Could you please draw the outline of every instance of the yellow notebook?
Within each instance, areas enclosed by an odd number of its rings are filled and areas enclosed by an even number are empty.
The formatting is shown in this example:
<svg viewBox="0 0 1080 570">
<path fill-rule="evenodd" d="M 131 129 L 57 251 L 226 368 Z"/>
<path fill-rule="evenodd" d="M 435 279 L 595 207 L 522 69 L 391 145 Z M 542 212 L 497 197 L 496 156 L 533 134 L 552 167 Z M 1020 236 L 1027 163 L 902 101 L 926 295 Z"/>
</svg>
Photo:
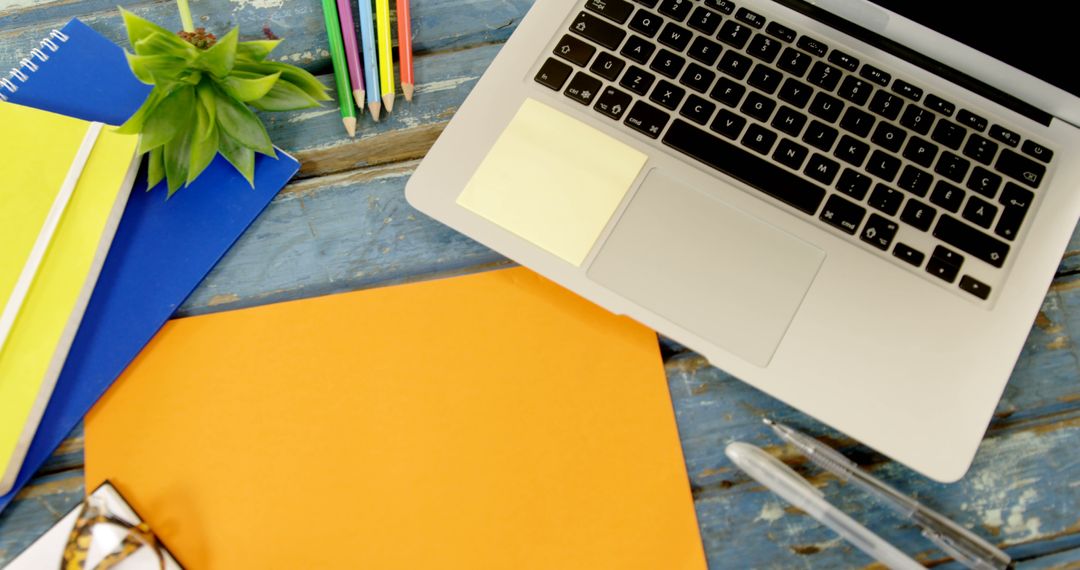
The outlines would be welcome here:
<svg viewBox="0 0 1080 570">
<path fill-rule="evenodd" d="M 137 137 L 115 134 L 114 128 L 0 101 L 0 260 L 0 494 L 6 493 L 12 485 L 59 374 L 111 242 L 137 170 Z"/>
</svg>

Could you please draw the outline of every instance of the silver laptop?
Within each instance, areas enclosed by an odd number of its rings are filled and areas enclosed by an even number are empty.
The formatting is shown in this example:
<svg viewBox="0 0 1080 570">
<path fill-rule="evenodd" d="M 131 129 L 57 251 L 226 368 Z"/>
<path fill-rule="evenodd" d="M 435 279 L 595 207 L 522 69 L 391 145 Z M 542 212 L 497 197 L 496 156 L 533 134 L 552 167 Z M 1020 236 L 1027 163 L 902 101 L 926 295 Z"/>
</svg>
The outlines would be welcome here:
<svg viewBox="0 0 1080 570">
<path fill-rule="evenodd" d="M 537 1 L 419 167 L 406 189 L 414 207 L 616 313 L 627 315 L 705 355 L 711 363 L 935 480 L 955 481 L 968 469 L 1080 215 L 1080 94 L 1066 29 L 1055 37 L 1053 11 L 1025 5 L 1026 16 L 967 0 L 933 3 L 892 0 L 545 0 Z"/>
</svg>

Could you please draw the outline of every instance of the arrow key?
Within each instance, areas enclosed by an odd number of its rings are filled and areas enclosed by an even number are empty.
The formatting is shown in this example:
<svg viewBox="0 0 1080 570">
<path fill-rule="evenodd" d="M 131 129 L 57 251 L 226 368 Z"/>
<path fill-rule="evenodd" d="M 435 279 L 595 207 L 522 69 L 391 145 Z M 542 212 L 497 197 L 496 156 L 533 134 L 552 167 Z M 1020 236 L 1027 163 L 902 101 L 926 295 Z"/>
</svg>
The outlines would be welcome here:
<svg viewBox="0 0 1080 570">
<path fill-rule="evenodd" d="M 628 94 L 621 91 L 613 87 L 606 87 L 597 99 L 594 109 L 614 120 L 619 120 L 631 103 L 632 97 Z"/>
</svg>

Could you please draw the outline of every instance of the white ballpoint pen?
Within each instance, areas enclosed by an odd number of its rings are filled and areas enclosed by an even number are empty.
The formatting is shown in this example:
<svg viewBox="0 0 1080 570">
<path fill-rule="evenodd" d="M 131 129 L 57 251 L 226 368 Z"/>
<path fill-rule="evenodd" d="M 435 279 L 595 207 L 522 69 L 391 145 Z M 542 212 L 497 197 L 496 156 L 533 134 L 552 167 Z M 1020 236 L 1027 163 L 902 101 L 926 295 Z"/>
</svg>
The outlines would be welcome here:
<svg viewBox="0 0 1080 570">
<path fill-rule="evenodd" d="M 823 493 L 786 465 L 756 446 L 741 442 L 733 442 L 726 447 L 725 453 L 741 470 L 785 500 L 836 532 L 857 548 L 889 568 L 902 570 L 923 569 L 924 567 L 889 543 L 839 510 L 823 498 Z"/>
</svg>

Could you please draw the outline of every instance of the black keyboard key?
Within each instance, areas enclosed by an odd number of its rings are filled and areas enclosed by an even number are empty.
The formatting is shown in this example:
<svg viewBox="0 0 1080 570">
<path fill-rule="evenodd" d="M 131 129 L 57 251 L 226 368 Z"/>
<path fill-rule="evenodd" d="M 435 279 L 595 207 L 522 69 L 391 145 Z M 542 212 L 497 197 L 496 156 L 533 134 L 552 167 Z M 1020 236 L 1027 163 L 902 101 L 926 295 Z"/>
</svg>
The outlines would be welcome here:
<svg viewBox="0 0 1080 570">
<path fill-rule="evenodd" d="M 767 122 L 776 106 L 775 101 L 755 91 L 751 91 L 745 100 L 740 109 L 743 113 L 762 122 Z"/>
<path fill-rule="evenodd" d="M 829 122 L 835 122 L 838 118 L 843 109 L 844 105 L 840 100 L 825 93 L 819 92 L 814 98 L 809 108 L 810 113 L 823 119 Z"/>
<path fill-rule="evenodd" d="M 928 94 L 924 103 L 926 107 L 936 112 L 949 117 L 955 112 L 955 105 L 933 94 Z"/>
<path fill-rule="evenodd" d="M 774 93 L 779 86 L 784 74 L 770 67 L 763 64 L 756 64 L 747 82 L 752 86 L 760 90 L 770 94 Z"/>
<path fill-rule="evenodd" d="M 942 144 L 949 148 L 956 150 L 960 148 L 967 133 L 966 129 L 950 121 L 942 119 L 938 122 L 931 136 L 932 140 Z"/>
<path fill-rule="evenodd" d="M 633 0 L 637 3 L 649 8 L 654 8 L 658 2 L 658 0 Z"/>
<path fill-rule="evenodd" d="M 1020 144 L 1021 137 L 1017 133 L 996 125 L 992 125 L 989 133 L 991 137 L 1010 146 L 1015 147 Z"/>
<path fill-rule="evenodd" d="M 840 164 L 820 154 L 814 154 L 810 159 L 804 171 L 809 177 L 826 185 L 831 185 L 839 172 L 840 168 Z"/>
<path fill-rule="evenodd" d="M 703 36 L 698 36 L 692 42 L 686 54 L 692 58 L 708 66 L 712 66 L 717 60 L 722 50 L 721 45 Z"/>
<path fill-rule="evenodd" d="M 964 145 L 963 154 L 983 164 L 990 165 L 999 147 L 998 144 L 977 134 L 973 134 Z"/>
<path fill-rule="evenodd" d="M 937 257 L 931 257 L 926 268 L 927 272 L 949 283 L 953 283 L 959 273 L 960 267 L 949 263 Z"/>
<path fill-rule="evenodd" d="M 780 52 L 782 45 L 778 40 L 759 33 L 755 35 L 747 49 L 748 54 L 761 60 L 767 63 L 772 63 Z"/>
<path fill-rule="evenodd" d="M 936 215 L 935 209 L 917 200 L 911 199 L 907 202 L 900 216 L 901 221 L 921 231 L 927 231 L 931 226 Z"/>
<path fill-rule="evenodd" d="M 947 215 L 942 215 L 934 229 L 933 236 L 956 248 L 998 268 L 1002 267 L 1010 248 L 1009 245 Z"/>
<path fill-rule="evenodd" d="M 935 172 L 957 183 L 961 183 L 964 179 L 970 167 L 970 161 L 962 158 L 952 153 L 946 151 L 942 153 L 935 167 Z"/>
<path fill-rule="evenodd" d="M 963 265 L 965 259 L 962 255 L 943 246 L 936 246 L 931 256 L 932 259 L 936 259 L 959 268 Z"/>
<path fill-rule="evenodd" d="M 847 167 L 842 173 L 836 184 L 837 189 L 857 201 L 861 201 L 866 195 L 870 188 L 872 181 L 869 177 Z"/>
<path fill-rule="evenodd" d="M 827 91 L 832 91 L 839 82 L 842 74 L 839 69 L 819 61 L 814 64 L 807 77 L 809 82 Z"/>
<path fill-rule="evenodd" d="M 961 124 L 978 132 L 982 132 L 986 130 L 988 123 L 986 119 L 971 112 L 965 109 L 961 109 L 957 115 L 957 121 Z"/>
<path fill-rule="evenodd" d="M 866 170 L 870 173 L 888 182 L 892 182 L 895 178 L 901 167 L 901 161 L 897 158 L 889 154 L 879 150 L 875 150 L 866 165 Z"/>
<path fill-rule="evenodd" d="M 958 211 L 965 197 L 966 193 L 961 189 L 943 180 L 938 180 L 930 197 L 930 201 L 934 204 L 954 213 Z"/>
<path fill-rule="evenodd" d="M 891 75 L 884 71 L 866 63 L 859 71 L 860 76 L 868 80 L 881 86 L 887 86 L 891 80 Z"/>
<path fill-rule="evenodd" d="M 964 218 L 986 229 L 990 229 L 998 211 L 998 207 L 973 195 L 968 201 L 964 208 L 962 215 Z"/>
<path fill-rule="evenodd" d="M 651 63 L 650 68 L 672 79 L 676 78 L 684 66 L 686 61 L 684 58 L 671 52 L 666 49 L 661 49 Z"/>
<path fill-rule="evenodd" d="M 675 110 L 682 101 L 686 93 L 685 89 L 677 86 L 665 80 L 659 82 L 653 91 L 650 100 L 670 110 Z"/>
<path fill-rule="evenodd" d="M 681 77 L 680 82 L 690 88 L 701 93 L 706 92 L 712 84 L 716 77 L 716 73 L 695 63 L 691 63 Z"/>
<path fill-rule="evenodd" d="M 899 226 L 893 221 L 887 219 L 876 214 L 871 214 L 863 230 L 860 235 L 861 240 L 883 251 L 888 251 L 897 232 Z"/>
<path fill-rule="evenodd" d="M 1034 193 L 1008 181 L 998 201 L 1003 207 L 1002 215 L 995 229 L 996 234 L 1012 241 L 1018 234 L 1021 225 L 1034 198 Z"/>
<path fill-rule="evenodd" d="M 735 4 L 730 0 L 704 0 L 704 5 L 708 7 L 729 15 L 732 14 L 735 8 Z"/>
<path fill-rule="evenodd" d="M 630 106 L 632 99 L 630 95 L 614 87 L 609 86 L 603 90 L 601 94 L 597 99 L 594 109 L 614 120 L 619 120 Z"/>
<path fill-rule="evenodd" d="M 855 107 L 849 107 L 845 113 L 840 123 L 840 127 L 860 137 L 866 137 L 870 132 L 876 120 L 867 113 Z"/>
<path fill-rule="evenodd" d="M 554 54 L 583 68 L 587 64 L 596 51 L 595 47 L 571 35 L 564 35 L 554 49 Z"/>
<path fill-rule="evenodd" d="M 655 45 L 638 36 L 631 35 L 620 52 L 620 54 L 640 64 L 645 64 L 649 59 L 656 49 Z"/>
<path fill-rule="evenodd" d="M 686 29 L 674 23 L 668 23 L 663 29 L 657 38 L 660 43 L 673 49 L 680 52 L 686 48 L 694 34 Z"/>
<path fill-rule="evenodd" d="M 899 208 L 903 201 L 903 195 L 901 192 L 879 183 L 875 187 L 868 200 L 868 204 L 872 207 L 890 216 L 895 216 Z"/>
<path fill-rule="evenodd" d="M 899 241 L 894 248 L 893 253 L 894 256 L 916 267 L 920 266 L 925 258 L 925 254 Z"/>
<path fill-rule="evenodd" d="M 767 33 L 781 40 L 789 43 L 795 41 L 797 35 L 795 31 L 776 22 L 769 22 L 766 27 L 766 33 Z"/>
<path fill-rule="evenodd" d="M 625 23 L 633 11 L 633 5 L 625 0 L 587 0 L 585 8 L 589 10 L 601 15 L 617 23 L 621 24 Z"/>
<path fill-rule="evenodd" d="M 710 95 L 711 98 L 721 103 L 733 108 L 737 106 L 747 90 L 745 86 L 725 77 L 721 77 L 717 82 Z"/>
<path fill-rule="evenodd" d="M 833 154 L 838 158 L 857 167 L 861 166 L 867 155 L 870 149 L 869 145 L 848 135 L 843 135 Z"/>
<path fill-rule="evenodd" d="M 714 131 L 728 138 L 733 140 L 737 139 L 747 123 L 747 119 L 726 109 L 721 109 L 710 128 Z"/>
<path fill-rule="evenodd" d="M 568 85 L 564 93 L 568 97 L 584 105 L 591 105 L 596 98 L 602 86 L 602 81 L 582 72 L 578 72 Z"/>
<path fill-rule="evenodd" d="M 583 10 L 577 17 L 575 21 L 571 26 L 572 31 L 608 49 L 615 49 L 619 47 L 626 35 L 626 31 L 605 20 Z"/>
<path fill-rule="evenodd" d="M 924 167 L 929 168 L 933 163 L 934 158 L 937 156 L 938 150 L 937 146 L 918 137 L 911 137 L 905 148 L 903 155 L 906 158 Z"/>
<path fill-rule="evenodd" d="M 736 11 L 735 18 L 757 29 L 761 29 L 764 25 L 766 21 L 765 18 L 761 15 L 744 8 L 740 8 Z"/>
<path fill-rule="evenodd" d="M 743 145 L 763 155 L 768 155 L 776 141 L 777 134 L 757 124 L 751 124 L 748 128 L 741 141 Z"/>
<path fill-rule="evenodd" d="M 1002 178 L 997 174 L 978 166 L 976 166 L 968 180 L 967 185 L 968 188 L 989 198 L 994 198 L 997 194 L 1002 182 Z"/>
<path fill-rule="evenodd" d="M 715 33 L 719 26 L 722 18 L 718 13 L 703 7 L 698 6 L 694 11 L 687 23 L 688 26 L 706 35 L 710 36 Z"/>
<path fill-rule="evenodd" d="M 798 47 L 817 57 L 824 57 L 828 49 L 828 45 L 816 39 L 806 36 L 801 36 L 796 43 Z"/>
<path fill-rule="evenodd" d="M 697 95 L 691 94 L 680 111 L 681 115 L 701 125 L 706 125 L 716 108 L 716 104 Z"/>
<path fill-rule="evenodd" d="M 991 287 L 967 275 L 964 275 L 959 282 L 959 287 L 963 290 L 983 300 L 988 299 L 991 291 Z"/>
<path fill-rule="evenodd" d="M 659 31 L 664 22 L 663 18 L 640 8 L 631 19 L 629 25 L 630 29 L 643 35 L 650 38 L 654 37 Z"/>
<path fill-rule="evenodd" d="M 614 56 L 606 52 L 601 52 L 596 58 L 590 68 L 591 72 L 609 81 L 615 81 L 626 65 L 625 61 Z"/>
<path fill-rule="evenodd" d="M 788 135 L 794 137 L 798 137 L 807 121 L 807 117 L 791 108 L 783 105 L 776 114 L 771 124 L 775 128 Z"/>
<path fill-rule="evenodd" d="M 691 0 L 663 0 L 657 10 L 662 14 L 677 21 L 681 21 L 689 15 L 693 7 Z"/>
<path fill-rule="evenodd" d="M 1016 153 L 1009 149 L 1004 149 L 1001 153 L 995 165 L 996 170 L 1021 182 L 1033 188 L 1037 188 L 1045 174 L 1046 170 L 1044 166 Z"/>
<path fill-rule="evenodd" d="M 779 94 L 780 99 L 800 109 L 806 106 L 813 92 L 811 87 L 793 78 L 787 78 L 784 82 Z"/>
<path fill-rule="evenodd" d="M 737 49 L 742 49 L 750 38 L 753 32 L 750 27 L 729 19 L 722 25 L 719 33 L 717 39 Z"/>
<path fill-rule="evenodd" d="M 905 131 L 887 122 L 880 122 L 875 130 L 871 140 L 876 144 L 892 152 L 899 152 L 907 135 Z"/>
<path fill-rule="evenodd" d="M 737 52 L 729 50 L 722 56 L 718 65 L 719 70 L 736 79 L 740 80 L 744 78 L 749 71 L 752 63 L 749 58 Z"/>
<path fill-rule="evenodd" d="M 802 140 L 807 143 L 823 151 L 828 152 L 837 138 L 839 133 L 836 129 L 822 123 L 814 119 L 810 124 L 803 136 Z"/>
<path fill-rule="evenodd" d="M 873 89 L 869 83 L 854 76 L 848 75 L 843 81 L 837 93 L 841 97 L 850 101 L 858 105 L 863 105 L 868 100 Z"/>
<path fill-rule="evenodd" d="M 922 89 L 897 78 L 892 87 L 894 92 L 904 97 L 917 102 L 921 99 L 923 93 Z"/>
<path fill-rule="evenodd" d="M 911 165 L 906 165 L 897 184 L 904 189 L 919 197 L 924 197 L 928 193 L 933 181 L 932 175 Z"/>
<path fill-rule="evenodd" d="M 920 134 L 925 135 L 929 132 L 934 120 L 934 116 L 927 111 L 919 107 L 912 105 L 908 105 L 900 120 L 900 124 Z"/>
<path fill-rule="evenodd" d="M 625 123 L 635 130 L 651 138 L 657 138 L 669 120 L 669 115 L 663 111 L 642 101 L 636 101 L 626 117 Z"/>
<path fill-rule="evenodd" d="M 641 96 L 646 95 L 656 79 L 654 75 L 632 65 L 624 75 L 620 82 L 620 85 Z"/>
<path fill-rule="evenodd" d="M 1021 147 L 1021 151 L 1025 154 L 1043 162 L 1047 163 L 1053 158 L 1053 152 L 1045 147 L 1031 140 L 1025 140 Z"/>
<path fill-rule="evenodd" d="M 789 47 L 784 49 L 777 64 L 780 69 L 797 77 L 800 77 L 805 74 L 810 65 L 812 58 L 804 53 Z"/>
<path fill-rule="evenodd" d="M 849 201 L 838 195 L 831 195 L 827 201 L 819 217 L 823 221 L 849 234 L 854 235 L 866 213 L 865 208 Z"/>
<path fill-rule="evenodd" d="M 875 94 L 869 106 L 870 111 L 884 117 L 889 120 L 894 120 L 898 117 L 903 106 L 902 99 L 883 90 L 879 90 Z"/>
<path fill-rule="evenodd" d="M 773 155 L 775 160 L 794 170 L 799 170 L 802 166 L 809 152 L 807 148 L 788 139 L 781 139 Z"/>
<path fill-rule="evenodd" d="M 537 82 L 553 90 L 560 91 L 573 71 L 572 67 L 553 58 L 548 58 L 546 62 L 542 65 L 535 78 Z"/>
<path fill-rule="evenodd" d="M 828 61 L 848 71 L 855 71 L 858 67 L 860 62 L 857 58 L 839 50 L 834 50 L 829 54 Z"/>
<path fill-rule="evenodd" d="M 698 160 L 808 214 L 814 214 L 824 199 L 826 190 L 773 164 L 769 161 L 729 143 L 723 141 L 680 120 L 676 120 L 662 140 L 665 144 Z"/>
</svg>

